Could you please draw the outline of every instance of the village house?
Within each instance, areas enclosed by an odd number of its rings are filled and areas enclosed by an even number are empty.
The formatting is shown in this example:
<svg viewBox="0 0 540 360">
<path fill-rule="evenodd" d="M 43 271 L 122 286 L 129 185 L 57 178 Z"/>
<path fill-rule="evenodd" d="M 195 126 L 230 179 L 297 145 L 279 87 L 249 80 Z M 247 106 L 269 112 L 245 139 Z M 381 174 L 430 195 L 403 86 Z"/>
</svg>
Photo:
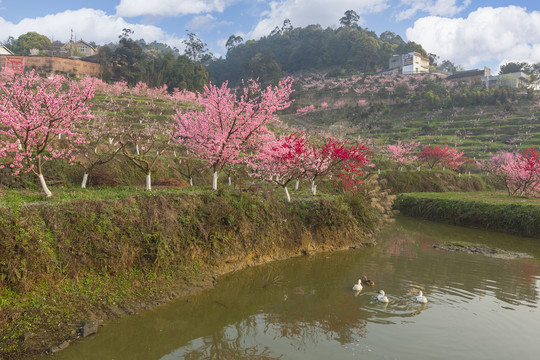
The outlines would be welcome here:
<svg viewBox="0 0 540 360">
<path fill-rule="evenodd" d="M 491 71 L 489 67 L 484 67 L 484 70 L 476 69 L 457 72 L 447 77 L 445 80 L 458 83 L 459 82 L 470 83 L 481 82 L 484 88 L 488 89 L 505 87 L 512 88 L 527 88 L 530 84 L 530 76 L 522 72 L 511 73 L 496 75 L 491 75 Z"/>
<path fill-rule="evenodd" d="M 14 54 L 11 50 L 4 46 L 0 46 L 0 55 L 14 55 Z"/>
<path fill-rule="evenodd" d="M 456 83 L 462 82 L 465 83 L 473 83 L 478 81 L 482 81 L 482 78 L 491 76 L 491 69 L 485 66 L 483 70 L 477 69 L 468 70 L 464 71 L 460 71 L 448 76 L 445 80 Z"/>
<path fill-rule="evenodd" d="M 82 40 L 79 40 L 74 42 L 70 40 L 69 42 L 62 46 L 61 51 L 69 57 L 88 57 L 97 54 L 97 48 Z"/>
<path fill-rule="evenodd" d="M 398 55 L 394 55 L 390 58 L 389 63 L 389 69 L 382 74 L 386 75 L 393 75 L 402 74 L 407 75 L 416 74 L 429 73 L 429 59 L 423 56 L 417 52 L 410 52 L 410 53 Z"/>
</svg>

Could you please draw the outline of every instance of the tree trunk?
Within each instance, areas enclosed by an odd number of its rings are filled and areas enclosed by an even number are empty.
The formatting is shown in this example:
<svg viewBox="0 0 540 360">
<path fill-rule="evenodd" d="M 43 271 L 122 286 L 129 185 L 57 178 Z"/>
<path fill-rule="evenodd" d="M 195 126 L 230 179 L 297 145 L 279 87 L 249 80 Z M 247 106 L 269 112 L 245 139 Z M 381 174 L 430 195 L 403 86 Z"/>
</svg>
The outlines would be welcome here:
<svg viewBox="0 0 540 360">
<path fill-rule="evenodd" d="M 88 177 L 88 173 L 86 172 L 84 172 L 82 181 L 81 186 L 82 189 L 86 188 Z"/>
<path fill-rule="evenodd" d="M 193 181 L 192 177 L 190 177 L 189 182 L 190 186 L 193 186 Z"/>
<path fill-rule="evenodd" d="M 312 190 L 313 196 L 316 196 L 317 185 L 314 184 Z"/>
<path fill-rule="evenodd" d="M 286 196 L 287 202 L 289 202 L 290 204 L 291 200 L 290 195 L 288 190 L 286 186 L 284 188 Z"/>
<path fill-rule="evenodd" d="M 45 192 L 45 193 L 47 197 L 51 197 L 52 195 L 51 191 L 49 190 L 47 186 L 43 175 L 41 174 L 38 175 L 43 191 Z"/>
<path fill-rule="evenodd" d="M 297 178 L 295 185 L 295 190 L 297 191 L 299 188 L 299 181 Z"/>
<path fill-rule="evenodd" d="M 214 171 L 213 175 L 212 188 L 213 190 L 217 190 L 218 188 L 218 175 L 217 171 Z"/>
<path fill-rule="evenodd" d="M 146 185 L 145 190 L 147 191 L 151 191 L 151 174 L 150 172 L 146 174 Z"/>
<path fill-rule="evenodd" d="M 231 178 L 232 177 L 228 176 L 228 185 L 231 186 Z"/>
</svg>

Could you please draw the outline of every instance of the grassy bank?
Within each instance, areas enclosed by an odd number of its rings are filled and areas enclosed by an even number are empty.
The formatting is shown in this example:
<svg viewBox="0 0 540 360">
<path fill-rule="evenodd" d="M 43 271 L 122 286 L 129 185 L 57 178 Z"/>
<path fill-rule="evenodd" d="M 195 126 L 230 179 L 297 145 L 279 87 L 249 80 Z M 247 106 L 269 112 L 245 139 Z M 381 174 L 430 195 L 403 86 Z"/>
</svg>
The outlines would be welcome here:
<svg viewBox="0 0 540 360">
<path fill-rule="evenodd" d="M 474 192 L 472 193 L 414 193 L 398 195 L 394 207 L 403 214 L 408 216 L 419 217 L 430 220 L 443 222 L 456 225 L 475 227 L 529 237 L 540 238 L 540 199 L 532 198 L 512 197 L 500 192 Z"/>
<path fill-rule="evenodd" d="M 392 201 L 374 202 L 368 192 L 359 195 L 299 196 L 290 204 L 284 203 L 282 194 L 229 191 L 212 192 L 204 189 L 167 190 L 133 194 L 125 188 L 113 196 L 112 191 L 98 191 L 92 196 L 81 190 L 74 190 L 46 201 L 34 194 L 6 192 L 0 205 L 0 335 L 0 358 L 13 359 L 32 353 L 42 353 L 52 346 L 77 337 L 76 328 L 86 320 L 101 320 L 140 310 L 211 284 L 214 276 L 242 267 L 310 252 L 357 246 L 368 243 L 371 235 L 382 223 L 382 214 Z"/>
<path fill-rule="evenodd" d="M 474 175 L 461 175 L 452 171 L 442 171 L 436 170 L 430 171 L 426 170 L 418 171 L 403 171 L 390 170 L 381 172 L 380 178 L 385 181 L 385 185 L 395 193 L 430 192 L 462 192 L 481 191 L 486 190 L 488 186 L 480 176 Z"/>
</svg>

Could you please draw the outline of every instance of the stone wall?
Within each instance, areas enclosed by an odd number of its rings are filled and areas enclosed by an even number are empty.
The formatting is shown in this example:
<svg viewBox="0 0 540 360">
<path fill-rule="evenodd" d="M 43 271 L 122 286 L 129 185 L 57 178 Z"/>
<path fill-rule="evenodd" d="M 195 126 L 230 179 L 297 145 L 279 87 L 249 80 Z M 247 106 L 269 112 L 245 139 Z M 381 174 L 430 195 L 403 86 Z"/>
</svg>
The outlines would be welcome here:
<svg viewBox="0 0 540 360">
<path fill-rule="evenodd" d="M 100 65 L 82 60 L 54 57 L 30 56 L 0 56 L 0 67 L 6 66 L 6 61 L 8 57 L 23 58 L 24 66 L 24 70 L 30 70 L 35 69 L 79 76 L 88 75 L 98 77 L 101 75 Z"/>
</svg>

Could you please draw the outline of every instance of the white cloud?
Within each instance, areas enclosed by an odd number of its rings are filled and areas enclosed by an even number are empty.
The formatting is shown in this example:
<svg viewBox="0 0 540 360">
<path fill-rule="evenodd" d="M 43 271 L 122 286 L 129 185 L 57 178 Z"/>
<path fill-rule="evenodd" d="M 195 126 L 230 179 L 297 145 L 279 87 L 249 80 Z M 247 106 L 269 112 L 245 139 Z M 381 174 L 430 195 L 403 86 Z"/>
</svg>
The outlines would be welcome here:
<svg viewBox="0 0 540 360">
<path fill-rule="evenodd" d="M 289 19 L 294 27 L 304 27 L 313 24 L 319 24 L 324 27 L 326 27 L 339 24 L 339 20 L 347 10 L 353 10 L 359 15 L 379 12 L 388 8 L 388 0 L 335 0 L 331 2 L 326 0 L 285 0 L 280 2 L 274 1 L 270 2 L 270 9 L 262 14 L 263 18 L 254 28 L 250 35 L 251 38 L 257 38 L 268 35 L 276 26 L 281 27 L 285 19 Z"/>
<path fill-rule="evenodd" d="M 110 42 L 117 42 L 119 36 L 124 28 L 129 28 L 134 31 L 133 38 L 138 39 L 142 38 L 149 42 L 156 41 L 165 43 L 180 48 L 184 47 L 180 39 L 165 32 L 161 29 L 152 25 L 134 24 L 126 22 L 122 17 L 107 15 L 104 11 L 92 9 L 80 9 L 75 11 L 66 11 L 37 18 L 26 18 L 17 23 L 12 23 L 0 18 L 0 27 L 5 37 L 12 36 L 16 38 L 22 34 L 32 31 L 34 31 L 49 37 L 52 41 L 57 40 L 64 42 L 70 40 L 71 29 L 73 29 L 77 39 L 83 39 L 86 41 L 93 41 L 98 44 L 102 44 Z"/>
<path fill-rule="evenodd" d="M 396 18 L 398 21 L 411 18 L 415 16 L 417 12 L 424 12 L 434 16 L 453 16 L 464 10 L 466 8 L 471 4 L 471 0 L 462 0 L 460 5 L 460 0 L 401 0 L 402 5 L 408 9 L 399 12 Z"/>
<path fill-rule="evenodd" d="M 447 18 L 431 16 L 416 20 L 412 28 L 407 29 L 407 39 L 421 44 L 429 52 L 439 55 L 441 59 L 447 59 L 466 67 L 477 66 L 491 62 L 519 61 L 540 62 L 540 12 L 536 11 L 528 12 L 525 8 L 513 6 L 499 8 L 485 7 L 470 13 L 467 18 Z"/>
<path fill-rule="evenodd" d="M 213 16 L 209 14 L 199 16 L 195 16 L 186 26 L 187 29 L 194 30 L 199 29 L 210 30 L 216 27 L 224 25 L 230 25 L 232 22 L 224 21 L 219 21 Z"/>
<path fill-rule="evenodd" d="M 202 29 L 200 28 L 210 29 L 214 28 L 216 25 L 216 18 L 213 16 L 209 14 L 202 16 L 196 16 L 187 24 L 187 28 L 190 29 Z"/>
<path fill-rule="evenodd" d="M 180 15 L 197 14 L 215 11 L 219 12 L 223 12 L 229 2 L 228 0 L 161 0 L 157 1 L 145 0 L 121 0 L 119 5 L 116 8 L 118 16 L 133 17 L 144 15 L 161 16 L 168 17 Z"/>
</svg>

